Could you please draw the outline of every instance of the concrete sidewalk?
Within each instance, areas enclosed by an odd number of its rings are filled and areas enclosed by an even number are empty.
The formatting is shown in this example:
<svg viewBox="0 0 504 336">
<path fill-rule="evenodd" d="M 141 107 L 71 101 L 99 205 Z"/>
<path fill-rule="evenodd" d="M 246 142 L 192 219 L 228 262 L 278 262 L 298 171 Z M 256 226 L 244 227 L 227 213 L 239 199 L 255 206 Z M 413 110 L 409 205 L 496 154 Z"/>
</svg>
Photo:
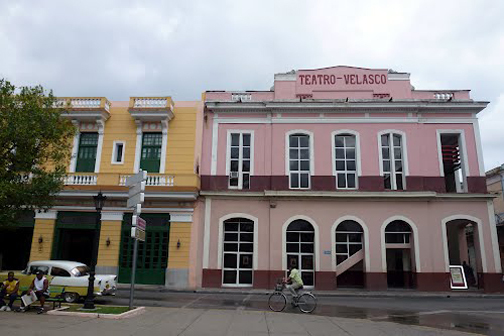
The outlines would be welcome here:
<svg viewBox="0 0 504 336">
<path fill-rule="evenodd" d="M 504 299 L 504 293 L 495 293 L 487 294 L 481 291 L 461 291 L 439 292 L 428 292 L 412 290 L 393 289 L 385 291 L 373 291 L 353 289 L 341 289 L 333 291 L 320 291 L 314 290 L 313 293 L 320 297 L 410 297 L 414 298 L 419 297 L 425 297 L 434 298 L 438 297 L 481 298 L 495 298 Z M 256 295 L 269 295 L 274 290 L 258 289 L 246 289 L 224 288 L 203 288 L 192 290 L 182 290 L 168 289 L 164 286 L 148 285 L 135 285 L 135 289 L 144 291 L 161 292 L 213 294 L 240 294 L 247 295 L 251 294 Z M 129 290 L 130 284 L 118 284 L 118 289 L 123 290 Z"/>
<path fill-rule="evenodd" d="M 377 322 L 301 314 L 279 313 L 238 310 L 218 310 L 159 308 L 147 308 L 146 312 L 139 316 L 124 320 L 111 320 L 92 318 L 53 316 L 45 314 L 39 315 L 32 313 L 0 313 L 0 330 L 2 335 L 21 335 L 25 336 L 38 335 L 64 336 L 89 335 L 105 335 L 109 336 L 120 335 L 162 336 L 179 335 L 187 336 L 194 335 L 227 335 L 231 336 L 248 335 L 253 336 L 274 335 L 347 336 L 424 335 L 434 336 L 439 335 L 469 335 L 460 332 L 405 325 L 386 322 Z"/>
</svg>

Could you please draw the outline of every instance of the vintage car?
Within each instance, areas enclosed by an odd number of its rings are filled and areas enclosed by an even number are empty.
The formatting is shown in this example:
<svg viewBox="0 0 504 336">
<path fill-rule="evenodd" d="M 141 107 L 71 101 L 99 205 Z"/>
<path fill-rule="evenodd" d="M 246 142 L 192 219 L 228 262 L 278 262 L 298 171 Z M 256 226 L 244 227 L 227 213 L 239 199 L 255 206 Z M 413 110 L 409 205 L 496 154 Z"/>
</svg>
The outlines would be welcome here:
<svg viewBox="0 0 504 336">
<path fill-rule="evenodd" d="M 15 272 L 15 276 L 20 282 L 20 291 L 27 290 L 31 283 L 37 271 L 40 270 L 45 273 L 49 283 L 49 291 L 51 297 L 62 297 L 67 303 L 75 302 L 87 295 L 87 291 L 89 278 L 89 269 L 85 264 L 71 261 L 53 260 L 48 260 L 44 261 L 33 261 L 29 263 L 25 270 Z M 95 274 L 94 296 L 115 295 L 116 291 L 116 275 L 101 275 Z M 7 271 L 0 272 L 0 280 L 3 281 L 7 276 Z"/>
</svg>

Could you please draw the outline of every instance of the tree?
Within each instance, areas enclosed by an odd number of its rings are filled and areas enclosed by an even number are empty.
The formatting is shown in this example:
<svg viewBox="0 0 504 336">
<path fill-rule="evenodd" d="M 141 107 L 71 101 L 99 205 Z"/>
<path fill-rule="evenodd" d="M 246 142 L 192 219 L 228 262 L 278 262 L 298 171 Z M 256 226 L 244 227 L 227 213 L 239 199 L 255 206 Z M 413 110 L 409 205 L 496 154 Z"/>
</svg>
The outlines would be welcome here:
<svg viewBox="0 0 504 336">
<path fill-rule="evenodd" d="M 17 88 L 6 80 L 0 78 L 0 225 L 8 225 L 12 223 L 21 211 L 42 208 L 47 208 L 53 205 L 55 196 L 63 187 L 62 179 L 65 173 L 71 150 L 70 142 L 75 132 L 75 128 L 70 121 L 62 118 L 60 110 L 53 107 L 55 99 L 51 92 L 46 94 L 42 86 L 26 87 Z"/>
</svg>

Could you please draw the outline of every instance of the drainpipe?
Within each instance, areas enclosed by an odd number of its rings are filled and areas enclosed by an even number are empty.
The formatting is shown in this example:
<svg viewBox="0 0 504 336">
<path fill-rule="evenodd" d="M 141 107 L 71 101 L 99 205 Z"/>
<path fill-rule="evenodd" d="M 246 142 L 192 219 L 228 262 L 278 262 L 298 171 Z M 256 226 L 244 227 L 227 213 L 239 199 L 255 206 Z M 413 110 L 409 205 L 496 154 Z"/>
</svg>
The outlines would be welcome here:
<svg viewBox="0 0 504 336">
<path fill-rule="evenodd" d="M 500 167 L 500 172 L 499 172 L 501 179 L 501 190 L 502 194 L 501 195 L 503 199 L 504 202 L 504 165 L 503 163 Z"/>
</svg>

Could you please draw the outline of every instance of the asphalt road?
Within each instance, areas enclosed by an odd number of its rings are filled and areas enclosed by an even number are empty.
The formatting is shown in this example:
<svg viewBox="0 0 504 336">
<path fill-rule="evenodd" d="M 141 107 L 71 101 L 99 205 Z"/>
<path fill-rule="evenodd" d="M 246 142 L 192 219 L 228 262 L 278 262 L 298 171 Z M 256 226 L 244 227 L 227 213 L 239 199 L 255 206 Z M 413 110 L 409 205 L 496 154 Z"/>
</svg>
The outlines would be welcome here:
<svg viewBox="0 0 504 336">
<path fill-rule="evenodd" d="M 392 322 L 409 325 L 415 325 L 454 330 L 486 335 L 504 335 L 504 299 L 494 298 L 426 297 L 371 297 L 355 296 L 333 297 L 319 296 L 317 308 L 313 314 L 323 316 L 365 319 L 373 321 Z M 214 293 L 193 293 L 140 290 L 136 289 L 134 302 L 135 306 L 205 309 L 253 310 L 262 311 L 268 310 L 268 294 Z M 128 305 L 129 290 L 120 289 L 115 297 L 108 297 L 99 299 L 100 303 Z M 297 309 L 287 306 L 286 311 L 292 313 L 298 313 Z"/>
</svg>

